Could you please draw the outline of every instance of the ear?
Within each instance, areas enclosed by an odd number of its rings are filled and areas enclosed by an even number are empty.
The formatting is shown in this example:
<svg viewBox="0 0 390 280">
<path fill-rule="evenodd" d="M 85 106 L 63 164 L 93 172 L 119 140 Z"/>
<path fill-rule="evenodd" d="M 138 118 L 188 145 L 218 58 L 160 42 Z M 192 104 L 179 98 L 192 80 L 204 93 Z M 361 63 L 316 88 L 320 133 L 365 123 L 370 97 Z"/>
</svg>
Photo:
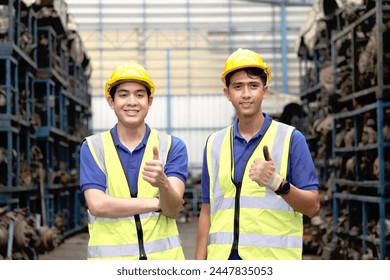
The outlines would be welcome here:
<svg viewBox="0 0 390 280">
<path fill-rule="evenodd" d="M 264 94 L 263 95 L 263 99 L 264 99 L 268 91 L 268 85 L 267 85 L 263 87 Z"/>
<path fill-rule="evenodd" d="M 109 95 L 107 99 L 108 104 L 112 110 L 113 108 L 114 110 L 114 101 L 111 95 Z"/>
<path fill-rule="evenodd" d="M 223 90 L 226 97 L 230 102 L 231 100 L 229 90 L 227 87 L 223 87 L 225 88 Z"/>
<path fill-rule="evenodd" d="M 152 105 L 154 97 L 153 95 L 149 96 L 148 99 L 149 107 Z"/>
</svg>

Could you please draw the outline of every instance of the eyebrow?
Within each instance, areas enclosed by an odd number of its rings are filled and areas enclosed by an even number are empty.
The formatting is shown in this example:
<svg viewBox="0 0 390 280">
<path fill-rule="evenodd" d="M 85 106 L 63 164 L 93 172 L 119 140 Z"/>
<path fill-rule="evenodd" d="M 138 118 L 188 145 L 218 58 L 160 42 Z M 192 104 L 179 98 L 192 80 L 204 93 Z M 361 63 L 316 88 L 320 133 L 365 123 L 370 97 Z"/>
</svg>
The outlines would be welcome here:
<svg viewBox="0 0 390 280">
<path fill-rule="evenodd" d="M 144 92 L 148 93 L 147 92 L 146 88 L 141 88 L 134 90 L 130 90 L 126 88 L 121 88 L 116 90 L 119 92 L 127 92 L 129 93 L 133 92 L 135 93 Z"/>
<path fill-rule="evenodd" d="M 235 82 L 231 83 L 232 85 L 245 84 L 260 84 L 260 81 L 251 81 L 247 83 L 246 82 L 238 81 L 240 82 Z"/>
</svg>

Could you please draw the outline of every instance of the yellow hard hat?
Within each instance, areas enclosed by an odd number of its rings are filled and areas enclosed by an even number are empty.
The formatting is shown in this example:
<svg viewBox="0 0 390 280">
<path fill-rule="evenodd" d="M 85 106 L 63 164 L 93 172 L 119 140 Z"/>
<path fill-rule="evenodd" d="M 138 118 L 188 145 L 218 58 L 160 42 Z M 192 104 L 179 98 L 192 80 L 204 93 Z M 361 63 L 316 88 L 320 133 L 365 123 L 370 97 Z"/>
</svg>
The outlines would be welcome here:
<svg viewBox="0 0 390 280">
<path fill-rule="evenodd" d="M 225 78 L 227 74 L 234 71 L 239 69 L 251 67 L 260 68 L 264 70 L 267 75 L 267 86 L 272 82 L 272 78 L 271 71 L 267 64 L 263 60 L 260 55 L 253 51 L 246 49 L 239 48 L 237 51 L 233 52 L 230 56 L 226 61 L 224 70 L 221 76 L 221 79 L 224 84 L 226 84 Z"/>
<path fill-rule="evenodd" d="M 152 96 L 155 90 L 155 86 L 146 70 L 140 65 L 137 62 L 129 61 L 117 67 L 113 72 L 111 76 L 107 81 L 105 85 L 105 94 L 107 99 L 110 93 L 110 89 L 115 86 L 122 82 L 129 81 L 134 81 L 139 82 L 143 84 L 150 89 Z"/>
</svg>

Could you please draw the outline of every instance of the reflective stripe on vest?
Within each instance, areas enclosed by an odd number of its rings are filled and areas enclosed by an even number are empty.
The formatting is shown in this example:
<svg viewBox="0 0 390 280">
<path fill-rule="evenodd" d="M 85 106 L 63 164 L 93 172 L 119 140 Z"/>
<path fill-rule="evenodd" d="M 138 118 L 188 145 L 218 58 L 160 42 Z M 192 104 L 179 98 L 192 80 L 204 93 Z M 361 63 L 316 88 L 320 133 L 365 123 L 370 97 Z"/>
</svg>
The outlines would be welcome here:
<svg viewBox="0 0 390 280">
<path fill-rule="evenodd" d="M 276 170 L 283 178 L 287 177 L 288 164 L 291 136 L 294 128 L 276 121 L 272 121 L 267 131 L 248 161 L 244 173 L 240 197 L 239 220 L 239 233 L 238 248 L 240 257 L 244 259 L 301 259 L 302 251 L 302 241 L 303 229 L 302 214 L 293 210 L 287 203 L 268 188 L 259 186 L 249 178 L 249 168 L 255 158 L 263 158 L 263 146 L 267 145 L 275 165 Z M 210 135 L 206 146 L 208 170 L 210 177 L 210 216 L 211 225 L 209 233 L 208 259 L 228 259 L 233 243 L 235 200 L 236 188 L 231 179 L 234 171 L 233 159 L 231 153 L 231 140 L 232 126 Z"/>
<path fill-rule="evenodd" d="M 110 258 L 134 259 L 137 260 L 139 256 L 138 251 L 138 244 L 126 244 L 122 245 L 117 245 L 95 246 L 90 246 L 88 249 L 88 258 L 94 258 L 94 256 L 104 256 L 105 259 Z M 166 242 L 160 242 L 160 240 L 152 241 L 145 243 L 145 249 L 148 254 L 148 259 L 153 259 L 157 260 L 162 259 L 170 259 L 168 258 L 161 258 L 161 251 L 168 251 L 172 248 L 179 248 L 181 245 L 179 236 L 171 236 L 173 237 L 166 238 Z M 155 258 L 150 257 L 153 253 Z"/>
<path fill-rule="evenodd" d="M 90 239 L 88 245 L 88 259 L 139 259 L 139 250 L 136 226 L 134 216 L 119 218 L 111 218 L 95 217 L 88 212 Z M 171 259 L 184 259 L 184 254 L 180 242 L 179 235 L 175 219 L 169 218 L 159 213 L 153 212 L 139 214 L 141 220 L 143 232 L 144 244 L 145 249 L 148 259 L 154 260 Z M 92 155 L 100 169 L 106 174 L 107 184 L 106 194 L 115 197 L 130 198 L 130 192 L 127 180 L 122 168 L 121 163 L 109 130 L 100 134 L 94 135 L 87 138 L 88 144 L 91 151 Z M 171 144 L 171 136 L 159 133 L 155 130 L 151 129 L 140 168 L 141 171 L 144 167 L 146 161 L 153 158 L 153 146 L 159 146 L 160 158 L 165 166 Z M 138 192 L 137 197 L 142 198 L 150 198 L 157 197 L 159 189 L 152 186 L 142 178 L 142 172 L 139 172 L 138 183 Z"/>
</svg>

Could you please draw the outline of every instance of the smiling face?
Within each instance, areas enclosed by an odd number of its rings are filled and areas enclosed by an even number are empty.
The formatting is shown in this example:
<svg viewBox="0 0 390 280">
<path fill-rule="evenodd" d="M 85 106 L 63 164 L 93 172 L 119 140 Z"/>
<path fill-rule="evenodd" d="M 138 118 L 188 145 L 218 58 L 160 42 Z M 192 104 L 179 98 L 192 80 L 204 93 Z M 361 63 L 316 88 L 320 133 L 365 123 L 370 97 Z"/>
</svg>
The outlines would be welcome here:
<svg viewBox="0 0 390 280">
<path fill-rule="evenodd" d="M 153 96 L 148 96 L 145 86 L 139 83 L 135 82 L 125 82 L 118 85 L 113 99 L 110 95 L 108 98 L 108 102 L 110 106 L 114 111 L 118 119 L 118 126 L 123 126 L 129 128 L 137 128 L 144 125 L 144 121 L 146 117 L 153 100 Z"/>
<path fill-rule="evenodd" d="M 268 89 L 260 78 L 259 76 L 252 75 L 248 75 L 246 71 L 242 70 L 235 73 L 231 77 L 229 86 L 224 88 L 224 92 L 229 101 L 231 102 L 235 109 L 237 115 L 239 119 L 249 119 L 261 117 L 262 113 L 261 105 L 266 93 Z"/>
</svg>

